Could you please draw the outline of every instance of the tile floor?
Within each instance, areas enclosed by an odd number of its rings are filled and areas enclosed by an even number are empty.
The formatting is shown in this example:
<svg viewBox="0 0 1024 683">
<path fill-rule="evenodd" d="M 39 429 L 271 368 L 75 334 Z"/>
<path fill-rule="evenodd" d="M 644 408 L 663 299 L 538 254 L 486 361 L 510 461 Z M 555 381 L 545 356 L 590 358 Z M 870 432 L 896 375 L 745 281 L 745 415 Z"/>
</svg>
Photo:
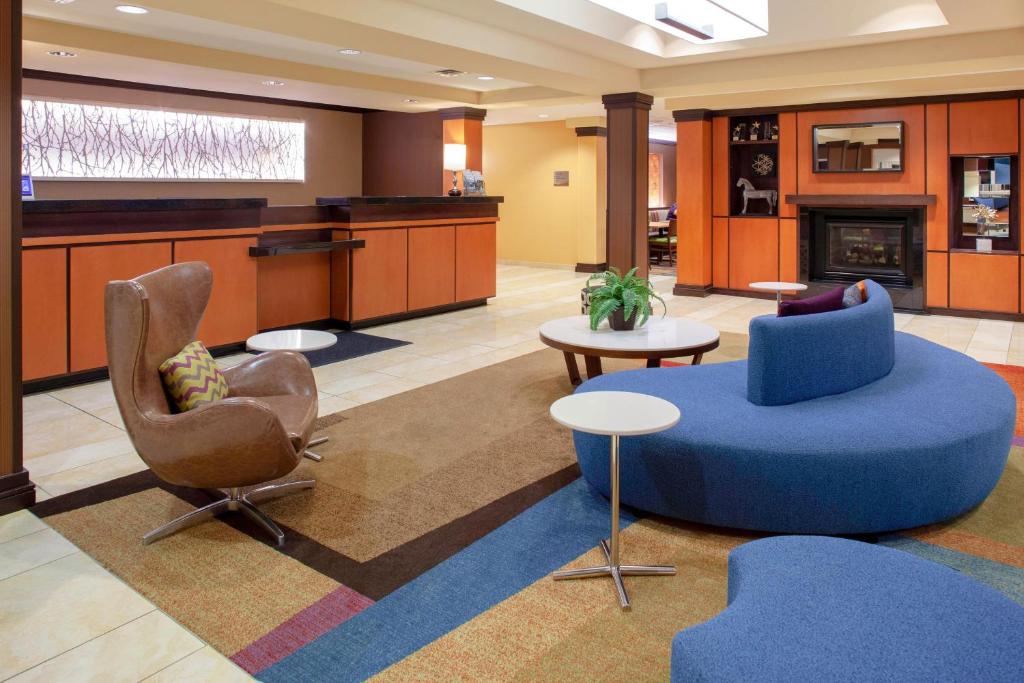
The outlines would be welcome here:
<svg viewBox="0 0 1024 683">
<path fill-rule="evenodd" d="M 71 680 L 135 681 L 246 680 L 249 676 L 160 611 L 29 512 L 21 511 L 0 519 L 0 681 Z M 488 306 L 376 327 L 369 332 L 412 342 L 410 346 L 316 368 L 321 414 L 333 413 L 543 348 L 537 338 L 536 327 L 545 320 L 578 312 L 579 291 L 586 276 L 564 270 L 500 264 L 498 295 Z M 146 469 L 123 430 L 108 381 L 25 397 L 24 408 L 24 456 L 41 500 Z M 897 328 L 961 351 L 981 361 L 1024 365 L 1024 323 L 897 313 Z M 672 297 L 672 276 L 658 275 L 651 277 L 666 299 L 670 314 L 704 321 L 723 331 L 745 333 L 750 317 L 772 312 L 773 301 L 718 295 L 705 298 Z M 247 356 L 242 354 L 219 359 L 229 365 Z"/>
</svg>

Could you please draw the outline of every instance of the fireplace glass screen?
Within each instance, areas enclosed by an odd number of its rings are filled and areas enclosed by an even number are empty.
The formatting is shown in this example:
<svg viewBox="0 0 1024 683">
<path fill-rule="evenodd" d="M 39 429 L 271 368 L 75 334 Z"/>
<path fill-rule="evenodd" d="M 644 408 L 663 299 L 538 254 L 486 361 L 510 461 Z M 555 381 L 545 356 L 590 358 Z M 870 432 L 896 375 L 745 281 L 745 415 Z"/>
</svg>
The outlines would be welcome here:
<svg viewBox="0 0 1024 683">
<path fill-rule="evenodd" d="M 905 259 L 906 225 L 903 221 L 891 222 L 852 223 L 848 222 L 828 222 L 826 231 L 827 239 L 824 275 L 828 277 L 845 276 L 869 277 L 873 275 L 905 276 Z"/>
</svg>

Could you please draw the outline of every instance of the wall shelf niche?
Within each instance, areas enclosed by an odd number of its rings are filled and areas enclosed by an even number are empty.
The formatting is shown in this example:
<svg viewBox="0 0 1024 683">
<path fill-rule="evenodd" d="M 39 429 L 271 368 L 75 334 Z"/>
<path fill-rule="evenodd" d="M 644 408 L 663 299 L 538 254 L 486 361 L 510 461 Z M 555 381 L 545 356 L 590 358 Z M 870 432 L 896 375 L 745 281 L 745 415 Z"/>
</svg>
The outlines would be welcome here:
<svg viewBox="0 0 1024 683">
<path fill-rule="evenodd" d="M 781 199 L 778 195 L 779 127 L 777 114 L 729 117 L 729 212 L 731 216 L 750 217 L 778 217 L 778 204 Z M 747 196 L 747 206 L 744 214 L 744 196 L 745 192 Z M 770 202 L 766 193 L 775 193 Z M 743 181 L 750 184 L 748 188 Z"/>
</svg>

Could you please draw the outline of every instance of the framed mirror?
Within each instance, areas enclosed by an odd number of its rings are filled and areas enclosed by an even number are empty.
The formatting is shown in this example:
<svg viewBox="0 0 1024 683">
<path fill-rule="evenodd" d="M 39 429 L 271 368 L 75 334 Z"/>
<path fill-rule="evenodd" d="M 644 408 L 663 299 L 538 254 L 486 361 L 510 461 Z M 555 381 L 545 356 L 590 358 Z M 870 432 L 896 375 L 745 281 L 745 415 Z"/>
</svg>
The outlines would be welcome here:
<svg viewBox="0 0 1024 683">
<path fill-rule="evenodd" d="M 812 144 L 815 151 L 814 172 L 903 172 L 903 122 L 877 122 L 875 123 L 827 125 L 814 126 Z"/>
</svg>

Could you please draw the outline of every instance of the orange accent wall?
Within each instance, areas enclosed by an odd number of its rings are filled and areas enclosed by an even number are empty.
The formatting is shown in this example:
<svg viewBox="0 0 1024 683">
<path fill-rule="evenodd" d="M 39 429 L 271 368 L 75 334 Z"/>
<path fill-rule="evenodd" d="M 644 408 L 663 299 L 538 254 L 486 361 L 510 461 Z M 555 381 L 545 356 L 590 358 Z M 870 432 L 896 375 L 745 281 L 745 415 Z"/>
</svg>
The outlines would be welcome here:
<svg viewBox="0 0 1024 683">
<path fill-rule="evenodd" d="M 478 225 L 461 225 L 456 227 L 455 268 L 455 301 L 468 301 L 496 296 L 496 224 L 480 224 Z"/>
<path fill-rule="evenodd" d="M 1015 153 L 1018 149 L 1018 99 L 1013 99 L 969 102 L 955 102 L 950 104 L 950 120 L 949 129 L 950 153 L 955 155 L 968 154 Z"/>
<path fill-rule="evenodd" d="M 171 242 L 155 242 L 153 243 L 74 247 L 70 249 L 70 371 L 78 371 L 101 367 L 107 364 L 105 342 L 105 287 L 108 281 L 130 279 L 171 264 Z"/>
<path fill-rule="evenodd" d="M 798 190 L 797 181 L 797 168 L 796 164 L 797 156 L 798 136 L 796 114 L 791 112 L 783 112 L 778 115 L 779 135 L 777 169 L 779 183 L 778 192 L 778 212 L 780 217 L 796 217 L 799 208 L 795 205 L 785 203 L 786 194 L 796 194 Z"/>
<path fill-rule="evenodd" d="M 323 320 L 330 317 L 330 252 L 284 255 L 257 259 L 257 317 L 259 329 L 263 330 L 312 321 Z"/>
<path fill-rule="evenodd" d="M 729 210 L 729 144 L 730 134 L 728 117 L 721 116 L 713 118 L 713 178 L 712 182 L 713 192 L 713 216 L 729 216 Z"/>
<path fill-rule="evenodd" d="M 729 288 L 729 218 L 715 217 L 713 221 L 713 279 L 712 283 L 713 287 Z"/>
<path fill-rule="evenodd" d="M 50 248 L 22 251 L 22 374 L 25 381 L 67 373 L 68 360 L 67 289 L 67 248 Z"/>
<path fill-rule="evenodd" d="M 483 130 L 482 121 L 473 119 L 449 119 L 442 121 L 442 144 L 448 144 L 453 143 L 466 145 L 467 149 L 466 165 L 467 169 L 481 171 L 483 170 L 483 155 L 482 140 Z M 442 181 L 442 193 L 446 194 L 451 186 L 451 171 L 444 171 Z M 458 188 L 463 189 L 462 174 L 458 173 Z"/>
<path fill-rule="evenodd" d="M 800 194 L 923 194 L 925 190 L 925 105 L 907 105 L 907 106 L 801 112 L 797 114 L 798 143 L 797 148 L 797 180 Z M 885 121 L 904 121 L 904 170 L 900 172 L 820 173 L 813 172 L 812 130 L 814 125 L 879 122 Z"/>
<path fill-rule="evenodd" d="M 927 166 L 926 181 L 927 193 L 935 195 L 936 200 L 934 205 L 929 205 L 926 210 L 926 249 L 942 251 L 948 249 L 949 233 L 949 208 L 948 204 L 949 182 L 948 135 L 948 104 L 927 104 L 926 111 L 927 141 Z"/>
<path fill-rule="evenodd" d="M 352 320 L 362 320 L 405 312 L 407 308 L 408 262 L 408 229 L 390 229 L 386 230 L 357 230 L 352 232 L 352 238 L 365 240 L 365 247 L 352 252 Z"/>
<path fill-rule="evenodd" d="M 678 260 L 677 281 L 681 284 L 694 285 L 703 287 L 712 283 L 712 228 L 711 221 L 712 199 L 711 195 L 712 183 L 712 121 L 697 120 L 677 122 L 677 189 L 678 213 Z"/>
<path fill-rule="evenodd" d="M 455 226 L 423 228 L 408 231 L 408 310 L 414 310 L 434 307 L 452 303 L 455 299 Z"/>
<path fill-rule="evenodd" d="M 949 276 L 948 254 L 944 252 L 927 252 L 926 257 L 926 279 L 925 306 L 932 308 L 948 308 Z"/>
<path fill-rule="evenodd" d="M 786 282 L 797 282 L 799 275 L 799 231 L 796 219 L 784 219 L 779 219 L 779 280 Z"/>
<path fill-rule="evenodd" d="M 956 252 L 949 254 L 950 308 L 965 309 L 1012 313 L 1018 312 L 1020 291 L 1019 282 L 1020 269 L 1018 256 L 1011 254 L 984 254 Z"/>
<path fill-rule="evenodd" d="M 779 220 L 772 218 L 730 218 L 729 223 L 729 261 L 730 265 L 729 288 L 740 290 L 749 290 L 748 283 L 758 281 L 775 281 L 779 279 Z"/>
<path fill-rule="evenodd" d="M 257 238 L 252 237 L 219 239 L 175 241 L 173 254 L 174 262 L 203 261 L 209 265 L 213 273 L 213 285 L 210 300 L 198 330 L 198 337 L 208 347 L 216 346 L 243 341 L 257 332 L 257 259 L 249 256 L 248 248 L 257 244 Z"/>
</svg>

